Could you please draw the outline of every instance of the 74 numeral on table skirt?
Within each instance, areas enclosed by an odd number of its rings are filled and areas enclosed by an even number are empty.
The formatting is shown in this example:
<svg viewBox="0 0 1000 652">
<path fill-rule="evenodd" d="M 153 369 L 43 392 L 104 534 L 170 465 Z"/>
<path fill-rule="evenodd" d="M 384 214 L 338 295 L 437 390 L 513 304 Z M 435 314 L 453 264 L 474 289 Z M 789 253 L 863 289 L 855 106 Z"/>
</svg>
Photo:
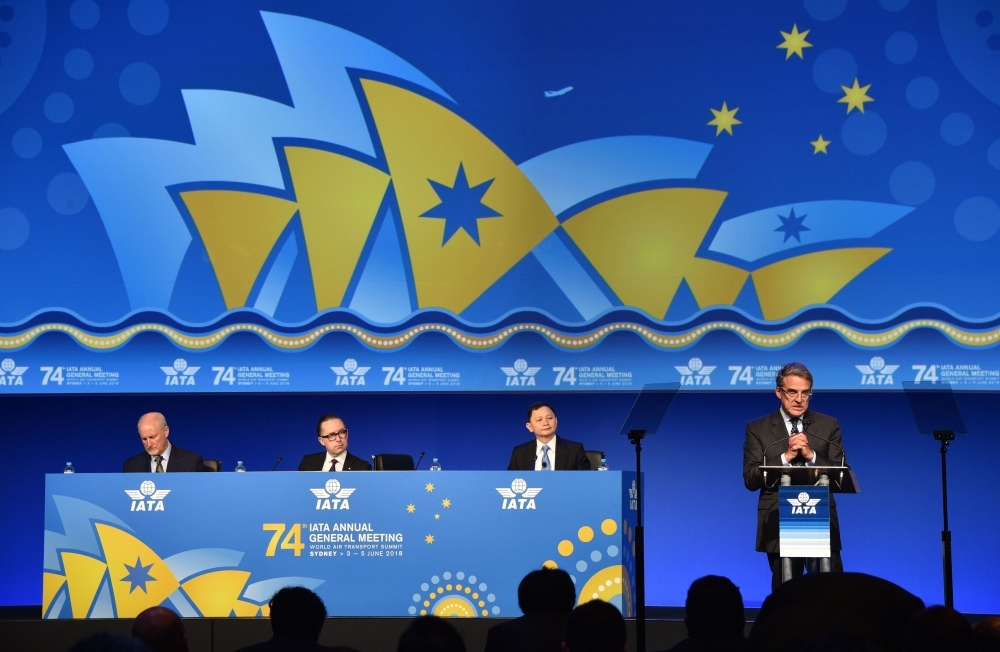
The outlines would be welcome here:
<svg viewBox="0 0 1000 652">
<path fill-rule="evenodd" d="M 275 556 L 280 541 L 280 549 L 285 550 L 293 550 L 295 556 L 300 556 L 305 546 L 301 541 L 301 524 L 296 523 L 292 525 L 286 534 L 286 524 L 282 523 L 265 523 L 262 530 L 274 532 L 268 544 L 266 551 L 265 556 L 270 557 Z M 282 534 L 286 535 L 282 539 Z"/>
</svg>

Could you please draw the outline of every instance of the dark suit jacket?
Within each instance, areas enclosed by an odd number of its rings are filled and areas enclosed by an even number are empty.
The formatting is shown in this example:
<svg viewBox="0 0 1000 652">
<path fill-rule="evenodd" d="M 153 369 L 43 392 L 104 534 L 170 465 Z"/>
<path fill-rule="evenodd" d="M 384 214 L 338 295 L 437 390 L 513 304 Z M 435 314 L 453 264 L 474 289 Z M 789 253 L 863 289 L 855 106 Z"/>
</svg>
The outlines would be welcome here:
<svg viewBox="0 0 1000 652">
<path fill-rule="evenodd" d="M 298 468 L 299 471 L 322 471 L 326 457 L 326 451 L 318 453 L 308 454 L 303 457 Z M 371 464 L 359 457 L 353 455 L 348 452 L 343 465 L 343 471 L 368 471 L 372 470 Z"/>
<path fill-rule="evenodd" d="M 777 485 L 770 489 L 763 487 L 762 473 L 758 470 L 762 462 L 765 448 L 775 442 L 780 442 L 767 449 L 767 463 L 771 466 L 778 466 L 782 464 L 780 456 L 788 450 L 788 432 L 779 410 L 769 415 L 748 423 L 744 448 L 743 472 L 746 489 L 754 491 L 759 490 L 756 551 L 779 553 Z M 817 456 L 812 464 L 817 466 L 834 465 L 841 463 L 843 453 L 840 426 L 835 418 L 809 410 L 802 416 L 802 424 L 810 446 Z M 831 528 L 831 550 L 841 550 L 841 544 L 838 518 L 833 494 L 831 494 L 830 506 Z M 778 478 L 773 478 L 775 486 L 780 483 Z M 769 486 L 773 480 L 769 477 Z"/>
<path fill-rule="evenodd" d="M 183 472 L 206 471 L 202 455 L 183 449 L 171 444 L 170 457 L 166 468 L 166 472 Z M 123 472 L 142 472 L 149 473 L 151 469 L 151 462 L 152 458 L 148 453 L 144 452 L 126 460 L 123 464 Z"/>
<path fill-rule="evenodd" d="M 556 445 L 554 470 L 590 470 L 591 466 L 582 443 L 572 441 L 556 435 Z M 536 446 L 536 440 L 534 439 L 529 442 L 514 447 L 507 470 L 534 470 L 535 466 Z"/>
<path fill-rule="evenodd" d="M 510 621 L 493 626 L 488 631 L 484 652 L 561 652 L 561 644 L 564 639 L 569 613 L 544 611 L 532 613 Z"/>
</svg>

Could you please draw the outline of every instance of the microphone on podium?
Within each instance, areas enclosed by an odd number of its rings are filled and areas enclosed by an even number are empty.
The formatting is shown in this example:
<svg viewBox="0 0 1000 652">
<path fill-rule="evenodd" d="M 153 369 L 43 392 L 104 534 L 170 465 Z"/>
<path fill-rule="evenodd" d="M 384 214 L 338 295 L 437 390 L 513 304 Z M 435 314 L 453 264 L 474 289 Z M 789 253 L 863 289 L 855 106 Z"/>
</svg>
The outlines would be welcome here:
<svg viewBox="0 0 1000 652">
<path fill-rule="evenodd" d="M 275 464 L 271 470 L 275 471 L 283 459 L 283 456 L 279 456 Z"/>
<path fill-rule="evenodd" d="M 417 470 L 419 468 L 419 464 L 420 464 L 425 455 L 425 451 L 421 451 L 421 452 L 417 461 L 417 462 L 414 467 L 414 470 Z"/>
</svg>

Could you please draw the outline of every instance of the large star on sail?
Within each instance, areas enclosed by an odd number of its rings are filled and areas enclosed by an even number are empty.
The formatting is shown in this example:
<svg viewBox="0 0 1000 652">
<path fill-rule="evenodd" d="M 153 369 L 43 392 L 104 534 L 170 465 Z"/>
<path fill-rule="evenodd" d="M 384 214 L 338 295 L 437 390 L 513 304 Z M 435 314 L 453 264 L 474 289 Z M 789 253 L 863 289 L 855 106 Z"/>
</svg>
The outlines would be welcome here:
<svg viewBox="0 0 1000 652">
<path fill-rule="evenodd" d="M 461 229 L 465 231 L 477 245 L 481 244 L 479 238 L 478 219 L 504 216 L 500 213 L 482 203 L 482 199 L 494 180 L 492 178 L 475 186 L 469 186 L 463 163 L 460 163 L 452 188 L 428 178 L 428 180 L 441 202 L 419 216 L 427 218 L 442 218 L 446 220 L 442 241 L 442 247 Z"/>
<path fill-rule="evenodd" d="M 791 32 L 780 31 L 783 38 L 783 42 L 775 47 L 786 50 L 786 61 L 795 53 L 800 59 L 804 59 L 803 49 L 813 45 L 805 40 L 810 30 L 799 32 L 797 28 L 797 24 L 794 24 Z"/>
<path fill-rule="evenodd" d="M 801 243 L 801 239 L 800 235 L 802 231 L 807 231 L 812 230 L 802 224 L 807 215 L 796 216 L 793 207 L 790 211 L 789 217 L 777 215 L 783 224 L 774 230 L 776 232 L 784 232 L 784 238 L 783 242 L 786 242 L 793 237 Z"/>
<path fill-rule="evenodd" d="M 138 556 L 134 566 L 125 565 L 125 569 L 128 571 L 126 576 L 120 579 L 120 581 L 126 581 L 130 583 L 129 594 L 138 588 L 146 593 L 146 583 L 156 581 L 156 579 L 150 575 L 149 570 L 153 567 L 152 563 L 145 566 L 141 564 L 141 560 Z"/>
</svg>

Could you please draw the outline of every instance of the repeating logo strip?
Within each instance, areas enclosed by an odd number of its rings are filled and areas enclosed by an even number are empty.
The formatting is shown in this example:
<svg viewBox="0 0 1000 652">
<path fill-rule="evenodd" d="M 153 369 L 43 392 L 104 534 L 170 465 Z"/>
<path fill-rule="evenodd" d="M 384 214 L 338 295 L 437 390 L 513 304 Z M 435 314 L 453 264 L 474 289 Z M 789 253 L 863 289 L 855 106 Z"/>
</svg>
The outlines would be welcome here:
<svg viewBox="0 0 1000 652">
<path fill-rule="evenodd" d="M 423 332 L 434 332 L 446 334 L 457 344 L 469 350 L 489 350 L 518 332 L 534 332 L 542 335 L 553 345 L 566 350 L 578 350 L 591 347 L 613 332 L 632 331 L 644 338 L 650 344 L 661 349 L 680 349 L 691 345 L 711 331 L 729 331 L 741 336 L 745 342 L 759 348 L 781 348 L 793 343 L 811 330 L 832 330 L 853 344 L 866 348 L 884 347 L 898 340 L 911 330 L 923 328 L 937 330 L 959 344 L 969 347 L 988 347 L 1000 343 L 1000 328 L 984 331 L 962 330 L 940 320 L 921 319 L 909 321 L 887 330 L 871 332 L 861 331 L 833 321 L 811 321 L 779 333 L 763 333 L 734 322 L 723 321 L 707 323 L 684 333 L 664 334 L 642 325 L 629 322 L 612 323 L 584 334 L 569 335 L 539 324 L 517 324 L 489 334 L 471 335 L 445 324 L 425 324 L 391 335 L 375 334 L 350 324 L 329 324 L 292 337 L 254 324 L 234 324 L 205 335 L 190 335 L 161 324 L 144 324 L 133 326 L 115 334 L 95 335 L 66 324 L 48 324 L 36 327 L 14 337 L 0 337 L 0 350 L 22 348 L 45 332 L 61 332 L 73 337 L 80 345 L 93 350 L 109 350 L 121 346 L 138 334 L 146 332 L 160 332 L 181 348 L 192 350 L 206 350 L 219 344 L 231 334 L 242 332 L 256 333 L 274 347 L 285 350 L 299 350 L 313 345 L 324 335 L 331 332 L 348 332 L 373 349 L 394 350 L 403 347 Z"/>
</svg>

